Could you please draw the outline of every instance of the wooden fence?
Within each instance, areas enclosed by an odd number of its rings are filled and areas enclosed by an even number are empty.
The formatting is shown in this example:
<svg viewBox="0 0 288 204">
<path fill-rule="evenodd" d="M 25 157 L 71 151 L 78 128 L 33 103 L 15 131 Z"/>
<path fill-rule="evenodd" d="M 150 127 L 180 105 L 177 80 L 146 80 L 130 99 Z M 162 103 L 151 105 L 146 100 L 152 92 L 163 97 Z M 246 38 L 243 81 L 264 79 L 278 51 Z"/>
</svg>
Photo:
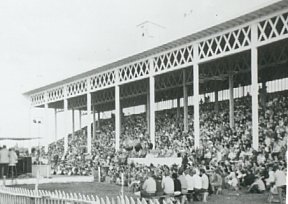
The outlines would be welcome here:
<svg viewBox="0 0 288 204">
<path fill-rule="evenodd" d="M 38 191 L 25 189 L 26 188 L 13 188 L 1 186 L 0 189 L 0 203 L 3 204 L 159 204 L 159 200 L 151 200 L 147 201 L 144 199 L 140 200 L 138 197 L 137 199 L 130 197 L 124 196 L 120 196 L 120 195 L 115 198 L 110 198 L 106 196 L 105 198 L 100 198 L 96 195 L 97 196 L 89 195 L 84 195 L 80 193 L 66 193 L 62 191 L 53 191 L 55 192 L 39 190 Z M 172 204 L 170 201 L 166 202 L 164 200 L 163 204 Z"/>
</svg>

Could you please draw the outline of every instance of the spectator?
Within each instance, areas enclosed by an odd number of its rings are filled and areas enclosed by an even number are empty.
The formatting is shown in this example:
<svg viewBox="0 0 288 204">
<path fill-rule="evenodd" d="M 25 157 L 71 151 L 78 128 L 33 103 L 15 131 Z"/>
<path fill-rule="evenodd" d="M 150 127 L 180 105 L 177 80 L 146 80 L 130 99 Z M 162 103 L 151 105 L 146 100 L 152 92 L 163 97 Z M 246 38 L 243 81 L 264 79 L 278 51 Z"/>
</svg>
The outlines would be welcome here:
<svg viewBox="0 0 288 204">
<path fill-rule="evenodd" d="M 203 202 L 207 202 L 208 192 L 209 184 L 209 180 L 204 169 L 200 169 L 200 174 L 202 182 L 202 186 L 203 198 Z"/>
<path fill-rule="evenodd" d="M 18 162 L 18 157 L 15 151 L 14 152 L 14 148 L 10 148 L 9 151 L 9 170 L 11 170 L 11 176 L 13 180 L 15 174 L 15 177 L 17 177 L 17 170 L 16 165 Z"/>
<path fill-rule="evenodd" d="M 150 197 L 155 196 L 156 190 L 156 182 L 154 178 L 153 179 L 154 175 L 153 171 L 151 171 L 149 172 L 148 173 L 147 179 L 144 182 L 142 188 L 143 190 L 141 192 L 141 197 L 149 198 Z"/>
<path fill-rule="evenodd" d="M 202 185 L 202 180 L 198 172 L 194 169 L 193 172 L 192 180 L 193 184 L 194 197 L 193 197 L 195 201 L 200 201 L 200 198 L 199 197 L 201 193 Z"/>
<path fill-rule="evenodd" d="M 0 157 L 1 171 L 1 175 L 4 179 L 4 176 L 7 177 L 8 170 L 9 158 L 9 153 L 6 147 L 6 145 L 3 145 L 3 147 L 0 151 Z"/>
<path fill-rule="evenodd" d="M 164 194 L 169 195 L 174 195 L 174 182 L 170 175 L 170 174 L 169 170 L 166 170 L 165 175 L 162 180 L 162 186 L 164 193 Z"/>
<path fill-rule="evenodd" d="M 262 178 L 259 174 L 256 178 L 256 179 L 249 188 L 248 191 L 248 192 L 253 193 L 264 193 L 265 191 L 265 185 L 263 181 L 262 182 Z"/>
<path fill-rule="evenodd" d="M 216 170 L 212 171 L 211 182 L 211 187 L 213 192 L 216 193 L 217 196 L 220 192 L 221 194 L 222 188 L 222 183 L 223 181 L 221 175 L 217 172 L 219 171 Z"/>
</svg>

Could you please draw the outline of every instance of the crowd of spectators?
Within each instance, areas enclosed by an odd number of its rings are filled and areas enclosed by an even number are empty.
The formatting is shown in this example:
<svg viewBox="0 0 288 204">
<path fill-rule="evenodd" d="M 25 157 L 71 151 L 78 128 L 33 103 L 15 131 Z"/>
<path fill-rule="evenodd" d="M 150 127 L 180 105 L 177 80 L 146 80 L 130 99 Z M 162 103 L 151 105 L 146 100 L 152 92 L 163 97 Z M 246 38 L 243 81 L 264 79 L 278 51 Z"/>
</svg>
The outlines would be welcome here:
<svg viewBox="0 0 288 204">
<path fill-rule="evenodd" d="M 255 151 L 251 146 L 252 142 L 252 120 L 251 99 L 250 95 L 234 100 L 235 127 L 230 129 L 229 120 L 229 101 L 219 102 L 219 111 L 214 110 L 214 103 L 210 102 L 200 105 L 200 145 L 199 149 L 194 149 L 193 124 L 193 107 L 188 108 L 188 132 L 183 132 L 183 117 L 182 112 L 175 109 L 160 111 L 156 113 L 156 148 L 154 149 L 149 139 L 145 114 L 126 116 L 122 117 L 121 142 L 121 148 L 120 152 L 115 152 L 115 131 L 113 118 L 101 121 L 101 128 L 97 131 L 92 143 L 92 155 L 86 156 L 85 151 L 87 132 L 83 129 L 70 139 L 68 155 L 63 154 L 62 142 L 52 145 L 48 152 L 50 158 L 54 165 L 55 174 L 74 174 L 87 175 L 92 173 L 98 166 L 102 166 L 102 181 L 121 184 L 121 176 L 123 172 L 125 184 L 130 186 L 135 183 L 139 184 L 152 175 L 157 180 L 161 176 L 170 176 L 174 174 L 173 178 L 180 176 L 182 171 L 189 175 L 201 175 L 200 170 L 209 176 L 211 189 L 217 192 L 220 188 L 216 188 L 219 184 L 219 180 L 223 180 L 223 185 L 238 192 L 240 186 L 249 186 L 249 192 L 261 192 L 263 189 L 262 180 L 265 188 L 275 181 L 275 175 L 277 171 L 281 171 L 286 168 L 287 156 L 288 116 L 288 96 L 287 92 L 268 94 L 267 102 L 259 104 L 259 150 Z M 145 166 L 138 164 L 127 164 L 128 157 L 183 157 L 182 166 L 170 168 L 166 166 Z M 59 156 L 55 160 L 55 155 Z"/>
</svg>

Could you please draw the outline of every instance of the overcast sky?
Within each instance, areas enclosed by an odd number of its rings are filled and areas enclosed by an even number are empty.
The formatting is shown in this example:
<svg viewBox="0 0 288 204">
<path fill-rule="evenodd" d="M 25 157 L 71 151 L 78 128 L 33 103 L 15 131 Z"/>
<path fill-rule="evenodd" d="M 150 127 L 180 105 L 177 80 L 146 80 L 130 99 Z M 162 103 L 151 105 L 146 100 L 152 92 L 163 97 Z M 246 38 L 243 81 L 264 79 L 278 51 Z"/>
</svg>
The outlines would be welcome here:
<svg viewBox="0 0 288 204">
<path fill-rule="evenodd" d="M 224 21 L 250 11 L 274 1 L 268 0 L 120 0 L 20 0 L 0 0 L 0 90 L 1 96 L 0 105 L 1 109 L 0 128 L 0 137 L 27 137 L 31 136 L 29 113 L 29 102 L 22 96 L 23 92 L 36 88 L 97 67 L 106 63 L 114 61 L 138 52 L 146 48 L 140 38 L 139 24 L 148 20 L 165 27 L 161 39 L 155 45 L 178 38 Z"/>
</svg>

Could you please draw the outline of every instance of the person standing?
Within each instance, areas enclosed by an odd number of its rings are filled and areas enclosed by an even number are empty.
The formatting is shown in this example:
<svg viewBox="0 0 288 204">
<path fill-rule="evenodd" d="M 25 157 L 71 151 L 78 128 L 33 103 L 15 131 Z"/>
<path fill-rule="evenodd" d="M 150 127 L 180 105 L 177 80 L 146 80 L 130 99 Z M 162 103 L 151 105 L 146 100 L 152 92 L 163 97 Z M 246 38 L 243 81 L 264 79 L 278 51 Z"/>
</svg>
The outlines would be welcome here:
<svg viewBox="0 0 288 204">
<path fill-rule="evenodd" d="M 0 151 L 0 157 L 1 171 L 1 175 L 3 179 L 5 175 L 6 178 L 7 176 L 8 169 L 9 159 L 9 153 L 6 147 L 6 145 L 4 145 L 2 149 Z"/>
<path fill-rule="evenodd" d="M 10 149 L 9 150 L 9 171 L 11 168 L 11 176 L 13 180 L 15 174 L 15 177 L 17 177 L 17 170 L 16 165 L 18 161 L 18 157 L 14 149 L 12 148 Z"/>
</svg>

